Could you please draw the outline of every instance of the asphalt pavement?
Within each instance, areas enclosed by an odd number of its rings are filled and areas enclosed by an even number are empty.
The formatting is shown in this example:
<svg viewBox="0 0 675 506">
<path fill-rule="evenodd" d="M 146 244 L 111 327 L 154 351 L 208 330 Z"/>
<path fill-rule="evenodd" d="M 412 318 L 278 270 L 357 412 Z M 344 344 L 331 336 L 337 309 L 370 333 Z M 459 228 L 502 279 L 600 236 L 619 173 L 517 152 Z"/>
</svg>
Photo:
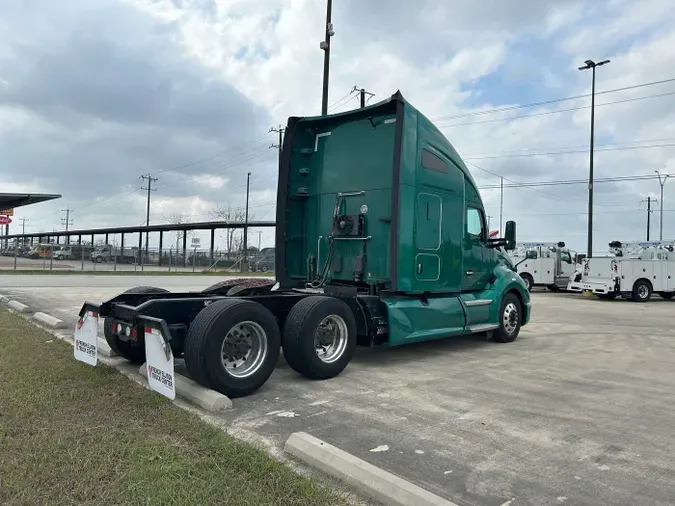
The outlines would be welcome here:
<svg viewBox="0 0 675 506">
<path fill-rule="evenodd" d="M 324 381 L 310 381 L 294 373 L 282 358 L 269 381 L 256 395 L 234 400 L 234 409 L 219 415 L 233 433 L 265 444 L 273 451 L 279 451 L 291 432 L 304 431 L 462 505 L 504 506 L 565 504 L 584 505 L 667 505 L 675 495 L 675 460 L 670 449 L 675 447 L 675 377 L 672 373 L 675 351 L 671 327 L 675 301 L 657 299 L 645 304 L 622 301 L 607 301 L 570 294 L 534 293 L 533 319 L 513 344 L 497 344 L 475 336 L 411 345 L 395 349 L 359 349 L 353 361 L 339 377 Z M 188 276 L 152 277 L 0 275 L 0 292 L 74 324 L 82 301 L 106 299 L 131 286 L 151 284 L 172 290 L 199 290 L 219 279 Z"/>
</svg>

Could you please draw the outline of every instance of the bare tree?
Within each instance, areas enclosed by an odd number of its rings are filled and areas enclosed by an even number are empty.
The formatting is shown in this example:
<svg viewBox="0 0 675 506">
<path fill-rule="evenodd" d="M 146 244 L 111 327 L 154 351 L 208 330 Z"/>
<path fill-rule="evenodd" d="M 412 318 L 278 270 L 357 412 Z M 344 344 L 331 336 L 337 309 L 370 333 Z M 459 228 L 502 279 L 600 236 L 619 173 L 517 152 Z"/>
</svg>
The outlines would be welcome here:
<svg viewBox="0 0 675 506">
<path fill-rule="evenodd" d="M 222 221 L 232 223 L 243 223 L 245 220 L 245 209 L 241 207 L 233 207 L 229 205 L 223 205 L 209 212 L 210 217 L 214 220 Z M 240 252 L 243 246 L 243 233 L 242 229 L 230 228 L 226 230 L 226 250 L 228 258 L 231 258 L 231 254 Z M 253 219 L 249 211 L 249 222 Z"/>
<path fill-rule="evenodd" d="M 187 217 L 186 213 L 171 214 L 168 218 L 164 217 L 169 223 L 174 224 L 181 224 L 187 222 Z M 186 233 L 189 238 L 193 233 L 193 231 L 189 231 L 185 232 L 181 230 L 176 232 L 176 252 L 180 251 L 182 247 L 183 235 Z"/>
</svg>

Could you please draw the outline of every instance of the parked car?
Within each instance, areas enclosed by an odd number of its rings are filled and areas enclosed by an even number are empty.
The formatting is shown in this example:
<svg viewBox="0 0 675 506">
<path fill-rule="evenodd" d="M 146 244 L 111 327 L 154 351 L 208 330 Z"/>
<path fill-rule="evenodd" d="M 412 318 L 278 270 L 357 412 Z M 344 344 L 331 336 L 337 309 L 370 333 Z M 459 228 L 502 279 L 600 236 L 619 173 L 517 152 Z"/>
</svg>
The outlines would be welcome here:
<svg viewBox="0 0 675 506">
<path fill-rule="evenodd" d="M 262 248 L 256 257 L 254 261 L 251 266 L 251 270 L 255 272 L 264 272 L 273 271 L 275 268 L 275 248 Z"/>
</svg>

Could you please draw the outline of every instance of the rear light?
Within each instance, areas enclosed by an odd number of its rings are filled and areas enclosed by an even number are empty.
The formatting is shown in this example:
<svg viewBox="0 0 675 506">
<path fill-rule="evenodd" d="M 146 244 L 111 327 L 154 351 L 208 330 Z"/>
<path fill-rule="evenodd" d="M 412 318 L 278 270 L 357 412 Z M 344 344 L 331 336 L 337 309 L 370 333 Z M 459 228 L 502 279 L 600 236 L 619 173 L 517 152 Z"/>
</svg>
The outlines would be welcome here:
<svg viewBox="0 0 675 506">
<path fill-rule="evenodd" d="M 111 325 L 111 329 L 113 333 L 117 333 L 118 325 L 116 322 L 113 322 Z"/>
<path fill-rule="evenodd" d="M 135 339 L 136 339 L 137 335 L 137 331 L 136 328 L 133 328 L 131 331 L 131 337 Z"/>
<path fill-rule="evenodd" d="M 127 326 L 125 330 L 125 335 L 128 337 L 130 337 L 131 333 L 131 327 L 129 327 Z"/>
</svg>

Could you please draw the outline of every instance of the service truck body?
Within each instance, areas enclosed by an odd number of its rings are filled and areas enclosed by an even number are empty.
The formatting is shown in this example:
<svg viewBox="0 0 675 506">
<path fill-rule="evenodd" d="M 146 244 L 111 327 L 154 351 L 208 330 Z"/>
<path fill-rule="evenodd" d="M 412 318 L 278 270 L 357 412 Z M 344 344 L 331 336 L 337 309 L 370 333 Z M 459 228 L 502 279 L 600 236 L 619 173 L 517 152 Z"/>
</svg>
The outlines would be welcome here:
<svg viewBox="0 0 675 506">
<path fill-rule="evenodd" d="M 545 286 L 552 291 L 566 289 L 570 278 L 574 274 L 576 267 L 575 260 L 577 255 L 564 247 L 564 242 L 553 243 L 549 242 L 524 242 L 517 245 L 511 256 L 519 274 L 530 290 L 533 286 Z"/>
<path fill-rule="evenodd" d="M 610 249 L 615 255 L 608 257 L 594 257 L 585 261 L 582 270 L 578 271 L 568 284 L 568 291 L 592 293 L 601 298 L 612 299 L 618 296 L 640 302 L 647 302 L 653 293 L 658 293 L 662 298 L 669 299 L 675 296 L 675 262 L 674 243 L 657 241 L 645 242 L 616 242 L 610 243 Z"/>
<path fill-rule="evenodd" d="M 147 361 L 149 371 L 165 370 L 166 378 L 173 377 L 173 356 L 182 355 L 193 380 L 234 397 L 251 394 L 269 378 L 282 346 L 285 359 L 293 369 L 310 378 L 328 378 L 340 373 L 350 360 L 355 344 L 392 346 L 487 331 L 495 341 L 512 342 L 530 317 L 530 295 L 503 249 L 515 247 L 515 223 L 507 222 L 505 239 L 490 239 L 482 200 L 471 174 L 450 143 L 430 121 L 397 93 L 384 102 L 350 112 L 310 118 L 292 117 L 287 123 L 281 158 L 277 200 L 275 273 L 276 284 L 264 280 L 223 282 L 198 293 L 165 293 L 142 286 L 100 305 L 86 303 L 81 310 L 82 329 L 87 317 L 104 316 L 107 341 L 129 360 Z M 76 334 L 76 357 L 91 364 L 92 340 Z"/>
</svg>

